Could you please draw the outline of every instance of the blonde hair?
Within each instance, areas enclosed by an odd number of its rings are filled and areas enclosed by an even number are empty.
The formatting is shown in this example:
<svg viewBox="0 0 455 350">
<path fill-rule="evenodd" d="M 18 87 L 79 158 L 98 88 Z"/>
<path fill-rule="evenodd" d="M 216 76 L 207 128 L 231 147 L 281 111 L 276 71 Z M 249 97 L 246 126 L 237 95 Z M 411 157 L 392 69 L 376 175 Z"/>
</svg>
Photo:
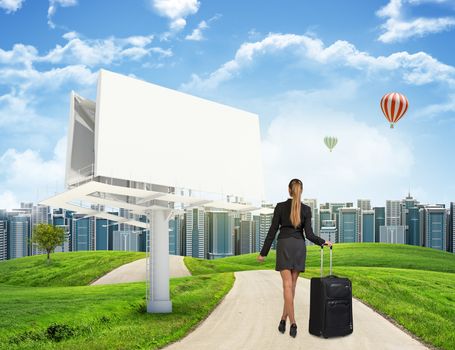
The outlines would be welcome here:
<svg viewBox="0 0 455 350">
<path fill-rule="evenodd" d="M 295 228 L 301 223 L 301 195 L 303 190 L 303 186 L 302 182 L 298 179 L 292 179 L 289 184 L 289 191 L 292 198 L 291 211 L 290 215 L 290 219 L 292 223 Z"/>
</svg>

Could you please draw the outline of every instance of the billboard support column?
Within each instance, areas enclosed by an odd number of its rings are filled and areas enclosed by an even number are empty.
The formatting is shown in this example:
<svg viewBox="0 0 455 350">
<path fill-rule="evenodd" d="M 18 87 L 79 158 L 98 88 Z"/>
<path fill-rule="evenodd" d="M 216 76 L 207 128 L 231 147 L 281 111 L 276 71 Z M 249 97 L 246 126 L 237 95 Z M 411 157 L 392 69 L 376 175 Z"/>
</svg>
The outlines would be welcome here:
<svg viewBox="0 0 455 350">
<path fill-rule="evenodd" d="M 152 313 L 172 313 L 172 303 L 170 299 L 169 284 L 169 219 L 172 213 L 171 209 L 162 208 L 164 209 L 154 209 L 148 214 L 150 225 L 150 242 L 151 256 L 149 260 L 149 278 L 150 284 L 149 293 L 149 301 L 147 307 L 147 312 Z"/>
</svg>

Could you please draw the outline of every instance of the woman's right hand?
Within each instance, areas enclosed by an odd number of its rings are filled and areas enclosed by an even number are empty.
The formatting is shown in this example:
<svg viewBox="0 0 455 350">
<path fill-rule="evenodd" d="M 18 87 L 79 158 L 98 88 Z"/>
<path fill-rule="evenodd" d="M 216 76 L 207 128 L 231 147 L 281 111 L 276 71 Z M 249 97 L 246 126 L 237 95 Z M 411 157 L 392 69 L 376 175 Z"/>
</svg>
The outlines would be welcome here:
<svg viewBox="0 0 455 350">
<path fill-rule="evenodd" d="M 260 255 L 258 255 L 257 258 L 258 261 L 262 263 L 264 262 L 265 257 Z"/>
</svg>

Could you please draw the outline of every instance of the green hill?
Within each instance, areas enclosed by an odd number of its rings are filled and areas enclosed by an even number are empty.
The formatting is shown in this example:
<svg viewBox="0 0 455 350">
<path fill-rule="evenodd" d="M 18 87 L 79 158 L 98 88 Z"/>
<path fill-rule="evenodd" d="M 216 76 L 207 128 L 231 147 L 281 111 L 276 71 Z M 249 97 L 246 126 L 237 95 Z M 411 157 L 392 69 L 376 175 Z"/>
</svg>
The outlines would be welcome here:
<svg viewBox="0 0 455 350">
<path fill-rule="evenodd" d="M 78 349 L 82 348 L 113 349 L 119 348 L 126 349 L 139 348 L 156 349 L 183 337 L 205 318 L 230 289 L 234 281 L 233 271 L 260 269 L 275 269 L 275 252 L 271 251 L 263 265 L 256 260 L 257 253 L 208 261 L 189 257 L 183 259 L 194 276 L 171 279 L 172 314 L 146 314 L 145 309 L 145 283 L 137 283 L 103 286 L 86 286 L 92 281 L 122 264 L 144 257 L 144 253 L 114 252 L 86 252 L 54 254 L 52 263 L 48 266 L 43 255 L 0 263 L 0 349 Z M 333 251 L 333 274 L 349 277 L 353 284 L 353 295 L 407 329 L 429 345 L 446 350 L 455 350 L 455 255 L 413 245 L 365 244 L 335 244 Z M 300 276 L 307 278 L 319 275 L 319 265 L 320 247 L 308 245 L 307 270 Z M 329 250 L 324 248 L 327 269 Z"/>
<path fill-rule="evenodd" d="M 145 283 L 133 283 L 113 285 L 58 287 L 24 287 L 0 285 L 0 350 L 95 349 L 99 350 L 126 349 L 156 349 L 179 339 L 189 332 L 211 312 L 231 288 L 234 282 L 233 273 L 221 273 L 208 276 L 194 276 L 171 279 L 170 288 L 173 310 L 173 314 L 149 314 L 145 312 Z"/>
<path fill-rule="evenodd" d="M 333 248 L 333 264 L 334 268 L 344 266 L 366 267 L 371 266 L 378 267 L 401 268 L 455 273 L 455 254 L 436 250 L 429 248 L 398 244 L 368 243 L 347 243 L 343 244 L 335 244 Z M 275 251 L 271 250 L 267 257 L 265 262 L 261 264 L 257 262 L 256 258 L 259 253 L 254 253 L 214 260 L 208 260 L 191 258 L 185 257 L 185 263 L 193 275 L 217 272 L 238 271 L 256 269 L 274 269 L 275 265 Z M 320 267 L 320 246 L 307 246 L 307 267 Z M 324 256 L 325 272 L 328 273 L 329 259 L 329 250 L 326 246 L 324 249 Z"/>
<path fill-rule="evenodd" d="M 47 264 L 45 255 L 40 255 L 15 259 L 6 261 L 0 263 L 0 284 L 41 287 L 50 286 L 80 286 L 87 285 L 114 269 L 122 265 L 138 259 L 145 258 L 145 253 L 134 252 L 108 251 L 89 251 L 85 252 L 56 253 L 51 255 L 51 262 Z"/>
<path fill-rule="evenodd" d="M 112 251 L 87 252 L 61 253 L 53 254 L 51 263 L 47 265 L 45 256 L 26 257 L 0 263 L 0 350 L 29 349 L 124 349 L 139 348 L 156 349 L 181 338 L 189 332 L 211 312 L 231 288 L 234 282 L 234 277 L 232 273 L 213 274 L 209 276 L 194 276 L 170 279 L 170 292 L 173 303 L 173 314 L 146 314 L 145 292 L 145 283 L 138 283 L 92 286 L 88 284 L 110 271 L 126 263 L 145 257 L 144 253 Z"/>
</svg>

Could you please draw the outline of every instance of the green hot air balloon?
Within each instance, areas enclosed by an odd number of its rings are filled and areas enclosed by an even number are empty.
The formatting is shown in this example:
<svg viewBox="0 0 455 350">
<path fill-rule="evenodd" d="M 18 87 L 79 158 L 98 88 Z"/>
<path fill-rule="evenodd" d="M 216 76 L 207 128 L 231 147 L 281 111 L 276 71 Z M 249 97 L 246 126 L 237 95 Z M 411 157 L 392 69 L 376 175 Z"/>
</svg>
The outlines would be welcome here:
<svg viewBox="0 0 455 350">
<path fill-rule="evenodd" d="M 338 141 L 336 137 L 332 136 L 326 136 L 324 139 L 325 146 L 326 145 L 329 149 L 331 153 L 332 151 L 332 149 L 336 146 L 337 142 Z"/>
</svg>

